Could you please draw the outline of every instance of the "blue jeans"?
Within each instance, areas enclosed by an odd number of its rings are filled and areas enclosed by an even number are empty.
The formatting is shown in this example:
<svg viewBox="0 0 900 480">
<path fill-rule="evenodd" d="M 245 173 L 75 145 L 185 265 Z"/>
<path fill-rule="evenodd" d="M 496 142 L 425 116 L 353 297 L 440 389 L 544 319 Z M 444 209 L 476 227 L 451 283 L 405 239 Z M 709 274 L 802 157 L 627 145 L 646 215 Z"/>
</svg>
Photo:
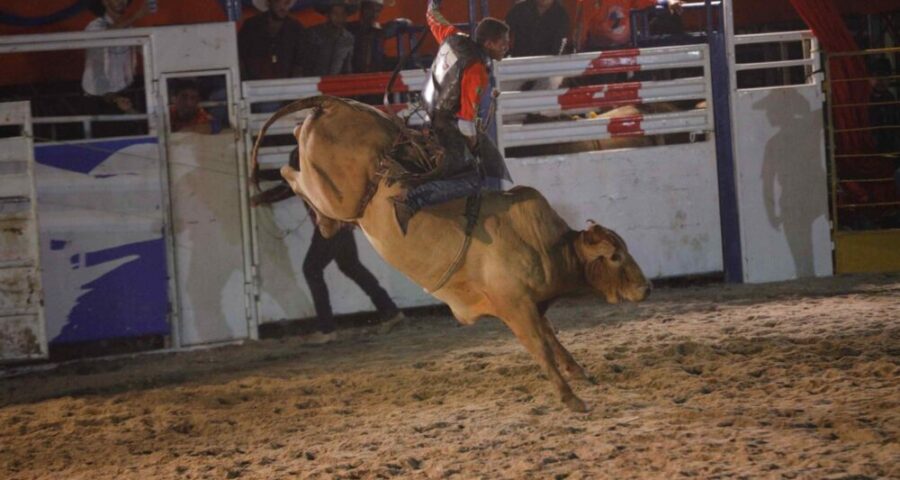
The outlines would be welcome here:
<svg viewBox="0 0 900 480">
<path fill-rule="evenodd" d="M 482 182 L 477 172 L 471 172 L 452 178 L 432 181 L 419 186 L 408 192 L 406 203 L 417 211 L 423 208 L 447 202 L 455 199 L 467 197 L 478 192 L 479 188 L 490 191 L 502 191 L 502 182 L 500 178 L 486 177 Z"/>
</svg>

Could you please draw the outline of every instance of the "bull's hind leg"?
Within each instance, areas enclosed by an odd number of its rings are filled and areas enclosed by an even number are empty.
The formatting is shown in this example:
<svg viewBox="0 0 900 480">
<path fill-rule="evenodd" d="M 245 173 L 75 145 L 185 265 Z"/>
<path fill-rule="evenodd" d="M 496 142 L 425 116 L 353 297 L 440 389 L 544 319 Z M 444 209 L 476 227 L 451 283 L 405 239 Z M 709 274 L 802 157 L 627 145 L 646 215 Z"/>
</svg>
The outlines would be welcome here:
<svg viewBox="0 0 900 480">
<path fill-rule="evenodd" d="M 542 316 L 541 319 L 541 326 L 553 352 L 556 359 L 556 363 L 563 368 L 570 379 L 580 380 L 592 383 L 596 382 L 574 358 L 571 354 L 559 341 L 552 326 L 547 318 Z"/>
<path fill-rule="evenodd" d="M 543 369 L 556 388 L 563 403 L 570 409 L 577 412 L 587 412 L 587 407 L 583 401 L 575 395 L 571 388 L 561 374 L 555 360 L 551 340 L 542 326 L 542 320 L 535 306 L 519 304 L 506 310 L 507 314 L 500 318 L 513 332 L 522 345 L 527 349 Z"/>
</svg>

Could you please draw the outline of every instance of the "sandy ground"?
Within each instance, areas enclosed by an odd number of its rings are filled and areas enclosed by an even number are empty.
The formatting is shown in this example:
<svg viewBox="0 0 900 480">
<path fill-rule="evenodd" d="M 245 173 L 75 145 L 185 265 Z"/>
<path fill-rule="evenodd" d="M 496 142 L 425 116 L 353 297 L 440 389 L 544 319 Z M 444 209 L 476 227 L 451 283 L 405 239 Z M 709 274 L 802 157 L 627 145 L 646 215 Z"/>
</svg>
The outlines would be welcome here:
<svg viewBox="0 0 900 480">
<path fill-rule="evenodd" d="M 343 340 L 326 346 L 305 346 L 293 337 L 213 350 L 65 364 L 59 368 L 0 380 L 0 479 L 329 478 L 581 479 L 592 478 L 900 478 L 900 275 L 834 278 L 758 286 L 711 286 L 659 289 L 643 304 L 610 306 L 591 298 L 568 300 L 548 313 L 561 332 L 561 340 L 598 380 L 598 385 L 575 384 L 576 392 L 593 407 L 588 414 L 574 414 L 563 408 L 536 365 L 501 323 L 487 320 L 473 327 L 457 327 L 449 316 L 419 316 L 389 335 L 373 336 L 346 331 Z"/>
</svg>

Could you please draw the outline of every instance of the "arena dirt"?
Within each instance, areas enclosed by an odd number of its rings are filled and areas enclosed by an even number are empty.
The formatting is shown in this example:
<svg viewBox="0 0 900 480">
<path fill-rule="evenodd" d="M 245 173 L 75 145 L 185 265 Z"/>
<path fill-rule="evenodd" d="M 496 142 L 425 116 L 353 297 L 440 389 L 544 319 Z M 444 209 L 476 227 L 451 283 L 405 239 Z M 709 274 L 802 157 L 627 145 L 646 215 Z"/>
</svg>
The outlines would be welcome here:
<svg viewBox="0 0 900 480">
<path fill-rule="evenodd" d="M 593 409 L 585 415 L 564 410 L 536 364 L 501 323 L 491 319 L 472 327 L 458 327 L 449 316 L 417 316 L 390 334 L 378 336 L 347 330 L 339 342 L 323 346 L 306 346 L 296 336 L 204 351 L 74 363 L 0 380 L 0 477 L 8 479 L 331 478 L 577 479 L 626 478 L 900 478 L 900 275 L 881 275 L 750 286 L 710 286 L 659 289 L 643 304 L 610 306 L 592 298 L 567 300 L 549 311 L 562 341 L 596 378 L 597 385 L 574 383 L 575 390 Z"/>
</svg>

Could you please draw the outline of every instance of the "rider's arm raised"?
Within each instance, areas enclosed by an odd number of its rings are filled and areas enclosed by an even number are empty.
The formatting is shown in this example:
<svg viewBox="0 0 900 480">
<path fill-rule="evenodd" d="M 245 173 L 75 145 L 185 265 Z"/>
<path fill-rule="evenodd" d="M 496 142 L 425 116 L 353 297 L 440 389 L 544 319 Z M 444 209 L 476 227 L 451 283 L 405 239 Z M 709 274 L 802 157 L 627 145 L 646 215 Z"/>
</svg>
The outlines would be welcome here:
<svg viewBox="0 0 900 480">
<path fill-rule="evenodd" d="M 444 17 L 440 11 L 440 0 L 430 0 L 426 15 L 426 19 L 432 33 L 438 43 L 441 44 L 448 37 L 458 32 L 458 29 L 454 26 Z"/>
</svg>

